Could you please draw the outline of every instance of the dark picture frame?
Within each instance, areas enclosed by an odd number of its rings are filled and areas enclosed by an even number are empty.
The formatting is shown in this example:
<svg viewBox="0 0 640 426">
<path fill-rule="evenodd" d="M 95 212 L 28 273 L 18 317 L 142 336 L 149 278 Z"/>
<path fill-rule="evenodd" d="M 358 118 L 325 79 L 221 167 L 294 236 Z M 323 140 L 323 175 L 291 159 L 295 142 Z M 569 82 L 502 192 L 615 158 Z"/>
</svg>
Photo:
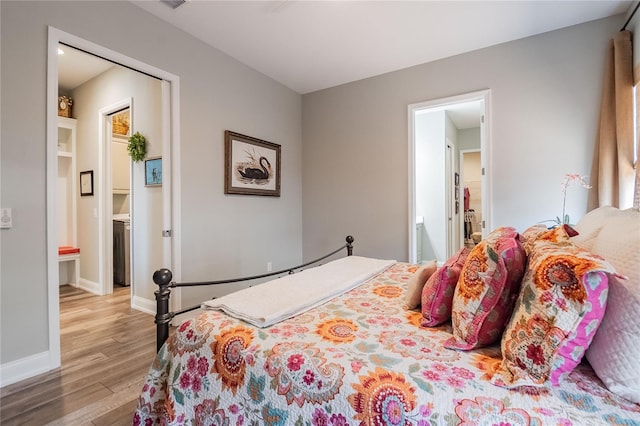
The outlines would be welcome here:
<svg viewBox="0 0 640 426">
<path fill-rule="evenodd" d="M 281 145 L 227 130 L 225 134 L 225 194 L 261 195 L 279 197 L 281 192 Z"/>
<path fill-rule="evenodd" d="M 84 171 L 80 172 L 79 184 L 80 186 L 80 196 L 94 196 L 94 190 L 93 169 L 88 171 Z"/>
<path fill-rule="evenodd" d="M 145 160 L 145 186 L 162 186 L 162 157 L 154 157 Z"/>
</svg>

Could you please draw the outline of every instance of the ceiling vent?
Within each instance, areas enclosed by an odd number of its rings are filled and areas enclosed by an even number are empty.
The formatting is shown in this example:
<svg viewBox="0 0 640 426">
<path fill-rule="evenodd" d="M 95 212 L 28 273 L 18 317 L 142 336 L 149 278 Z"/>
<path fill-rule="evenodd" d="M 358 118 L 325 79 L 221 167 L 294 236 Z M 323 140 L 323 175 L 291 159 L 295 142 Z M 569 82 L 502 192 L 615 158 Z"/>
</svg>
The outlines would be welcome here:
<svg viewBox="0 0 640 426">
<path fill-rule="evenodd" d="M 161 0 L 162 2 L 163 3 L 175 9 L 184 4 L 187 0 Z"/>
</svg>

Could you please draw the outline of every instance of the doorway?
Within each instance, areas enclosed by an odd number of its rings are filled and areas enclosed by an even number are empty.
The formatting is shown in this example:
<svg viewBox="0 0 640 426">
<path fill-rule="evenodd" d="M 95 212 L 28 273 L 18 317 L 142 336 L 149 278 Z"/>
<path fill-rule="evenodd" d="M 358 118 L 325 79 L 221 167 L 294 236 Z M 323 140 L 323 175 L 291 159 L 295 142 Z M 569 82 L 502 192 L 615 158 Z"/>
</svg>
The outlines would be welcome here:
<svg viewBox="0 0 640 426">
<path fill-rule="evenodd" d="M 463 228 L 462 239 L 460 243 L 460 247 L 465 246 L 470 248 L 477 244 L 482 236 L 482 177 L 481 154 L 480 147 L 478 138 L 478 147 L 470 149 L 460 149 L 460 172 L 462 207 L 464 215 L 461 219 L 463 220 Z"/>
<path fill-rule="evenodd" d="M 131 237 L 131 207 L 134 196 L 131 180 L 131 161 L 127 151 L 128 139 L 131 135 L 132 99 L 128 98 L 100 111 L 106 132 L 107 139 L 104 148 L 109 151 L 109 155 L 105 155 L 105 170 L 110 170 L 107 181 L 112 183 L 108 186 L 111 190 L 105 199 L 106 210 L 112 214 L 112 221 L 106 223 L 111 229 L 111 238 L 107 238 L 105 242 L 113 241 L 112 262 L 105 262 L 106 275 L 104 293 L 110 293 L 114 291 L 116 286 L 120 286 L 134 288 L 132 269 L 134 253 Z"/>
<path fill-rule="evenodd" d="M 179 251 L 180 229 L 171 219 L 179 216 L 179 194 L 175 194 L 172 189 L 175 179 L 179 175 L 178 164 L 171 161 L 173 156 L 179 155 L 179 78 L 166 72 L 49 26 L 47 85 L 47 257 L 49 324 L 49 369 L 60 367 L 60 326 L 57 227 L 57 208 L 58 200 L 56 188 L 57 164 L 57 139 L 58 116 L 56 107 L 58 96 L 58 47 L 62 44 L 119 65 L 119 69 L 156 80 L 158 88 L 154 110 L 149 114 L 159 123 L 153 136 L 155 152 L 147 152 L 163 160 L 163 173 L 162 184 L 150 189 L 139 201 L 150 204 L 150 211 L 140 210 L 145 222 L 153 224 L 140 227 L 143 233 L 140 239 L 142 252 L 156 257 L 141 259 L 139 273 L 144 276 L 140 284 L 131 288 L 131 306 L 151 314 L 156 313 L 153 298 L 154 285 L 149 278 L 158 264 L 171 268 L 177 280 L 180 275 Z M 113 238 L 112 233 L 111 171 L 106 169 L 110 162 L 111 150 L 103 147 L 111 142 L 111 119 L 105 121 L 97 108 L 82 119 L 91 129 L 92 134 L 80 143 L 96 139 L 100 142 L 99 152 L 79 170 L 97 176 L 91 184 L 92 190 L 85 193 L 86 197 L 78 197 L 78 213 L 84 207 L 83 220 L 97 223 L 98 232 L 90 243 L 83 245 L 80 231 L 79 236 L 80 256 L 93 250 L 98 255 L 86 257 L 103 265 L 98 269 L 96 282 L 81 276 L 80 280 L 99 289 L 106 287 L 113 289 L 112 282 L 107 283 L 107 265 L 112 265 Z M 144 162 L 132 168 L 132 185 L 144 187 Z M 180 304 L 180 295 L 178 291 L 175 295 L 174 308 Z M 131 212 L 135 224 L 136 209 L 135 205 Z M 149 103 L 145 108 L 152 108 Z"/>
<path fill-rule="evenodd" d="M 489 171 L 490 121 L 490 90 L 467 94 L 409 105 L 408 109 L 409 123 L 409 251 L 409 262 L 421 263 L 435 258 L 440 265 L 465 244 L 465 198 L 465 180 L 461 152 L 476 149 L 480 156 L 482 175 L 480 180 L 479 213 L 485 226 L 478 231 L 483 236 L 486 229 L 490 229 L 490 186 Z"/>
</svg>

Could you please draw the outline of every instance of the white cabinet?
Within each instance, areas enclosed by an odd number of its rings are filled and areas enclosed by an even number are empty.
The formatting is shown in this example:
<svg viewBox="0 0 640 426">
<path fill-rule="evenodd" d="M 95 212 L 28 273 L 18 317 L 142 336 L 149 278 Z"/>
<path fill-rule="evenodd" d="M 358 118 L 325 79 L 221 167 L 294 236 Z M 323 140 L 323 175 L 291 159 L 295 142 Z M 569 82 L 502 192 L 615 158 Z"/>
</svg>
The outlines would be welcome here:
<svg viewBox="0 0 640 426">
<path fill-rule="evenodd" d="M 124 138 L 113 137 L 112 142 L 112 186 L 113 194 L 129 194 L 130 190 L 130 158 L 127 149 L 128 140 Z"/>
<path fill-rule="evenodd" d="M 76 119 L 58 117 L 58 167 L 57 190 L 58 236 L 58 246 L 66 246 L 77 247 L 77 187 L 76 152 Z M 59 255 L 59 275 L 60 285 L 69 284 L 77 286 L 80 272 L 80 257 L 79 253 Z"/>
<path fill-rule="evenodd" d="M 76 246 L 77 242 L 77 210 L 76 205 L 77 183 L 76 158 L 75 159 L 76 147 L 76 120 L 70 118 L 58 117 L 58 181 L 57 190 L 59 246 Z"/>
</svg>

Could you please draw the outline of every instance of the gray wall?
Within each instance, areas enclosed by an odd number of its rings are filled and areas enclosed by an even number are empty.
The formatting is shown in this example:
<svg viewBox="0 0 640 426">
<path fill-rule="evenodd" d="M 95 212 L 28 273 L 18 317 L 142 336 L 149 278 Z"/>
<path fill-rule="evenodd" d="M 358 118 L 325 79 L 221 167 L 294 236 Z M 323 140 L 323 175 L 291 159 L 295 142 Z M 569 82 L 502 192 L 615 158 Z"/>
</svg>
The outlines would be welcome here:
<svg viewBox="0 0 640 426">
<path fill-rule="evenodd" d="M 1 25 L 1 140 L 0 205 L 13 208 L 14 227 L 0 233 L 1 282 L 0 297 L 0 364 L 48 351 L 48 331 L 46 257 L 46 112 L 47 26 L 50 25 L 179 76 L 181 116 L 181 190 L 183 280 L 197 280 L 267 271 L 265 262 L 272 261 L 274 269 L 301 260 L 302 237 L 301 210 L 301 97 L 291 90 L 152 16 L 128 2 L 19 2 L 1 1 L 0 5 Z M 225 196 L 223 192 L 224 136 L 225 128 L 282 145 L 282 196 L 278 198 L 249 196 Z M 200 299 L 201 295 L 187 294 L 182 296 L 185 304 Z"/>
<path fill-rule="evenodd" d="M 475 128 L 463 129 L 458 131 L 458 150 L 476 149 L 480 149 L 481 145 L 481 139 L 480 126 Z"/>
<path fill-rule="evenodd" d="M 415 137 L 416 179 L 415 183 L 416 201 L 415 207 L 417 216 L 423 216 L 422 257 L 425 261 L 434 259 L 444 262 L 446 258 L 447 219 L 446 212 L 446 198 L 445 185 L 439 184 L 445 176 L 446 168 L 446 147 L 445 143 L 446 135 L 445 110 L 417 114 L 415 118 Z"/>
<path fill-rule="evenodd" d="M 368 256 L 406 260 L 408 256 L 408 129 L 407 105 L 491 88 L 492 118 L 490 162 L 491 166 L 493 227 L 512 225 L 521 230 L 538 221 L 553 218 L 562 211 L 562 195 L 559 188 L 565 173 L 574 172 L 586 175 L 590 172 L 607 43 L 623 23 L 623 16 L 616 16 L 476 51 L 308 94 L 303 96 L 303 214 L 304 257 L 310 257 L 327 248 L 344 234 L 351 233 L 355 238 L 355 253 Z M 587 192 L 578 190 L 568 194 L 567 207 L 572 219 L 578 219 L 586 210 Z"/>
</svg>

